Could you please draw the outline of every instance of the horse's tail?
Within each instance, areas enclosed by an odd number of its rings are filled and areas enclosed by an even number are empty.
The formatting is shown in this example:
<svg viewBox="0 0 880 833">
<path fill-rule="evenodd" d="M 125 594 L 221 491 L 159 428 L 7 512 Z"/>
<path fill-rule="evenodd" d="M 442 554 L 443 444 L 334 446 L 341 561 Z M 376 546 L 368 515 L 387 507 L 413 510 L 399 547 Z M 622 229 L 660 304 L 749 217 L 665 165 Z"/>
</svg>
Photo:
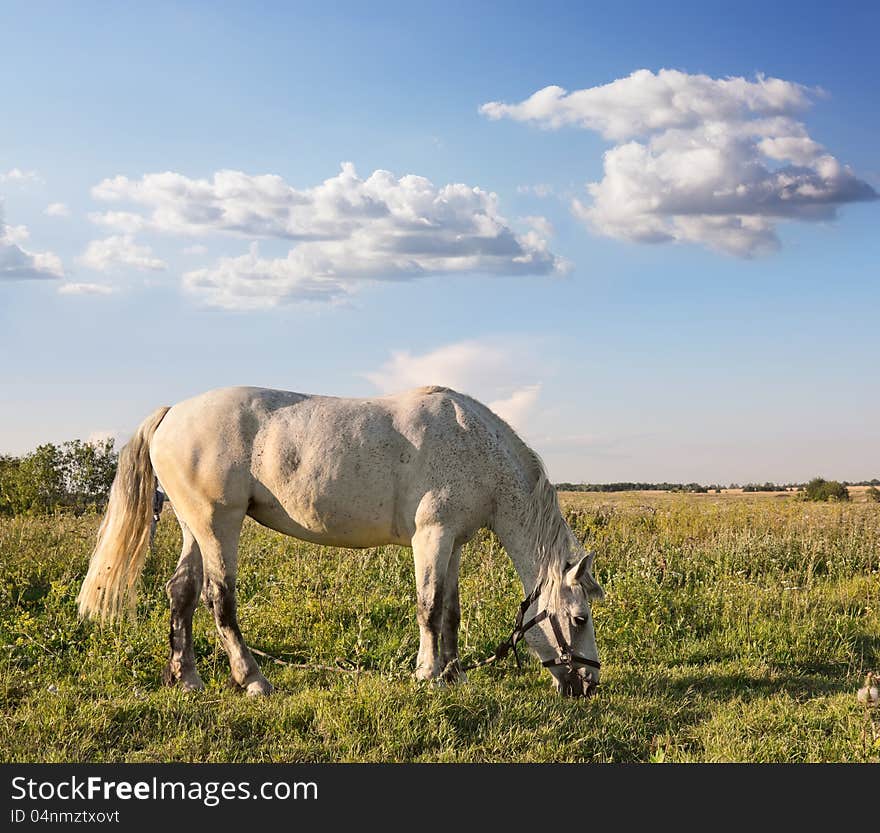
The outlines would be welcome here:
<svg viewBox="0 0 880 833">
<path fill-rule="evenodd" d="M 104 620 L 118 618 L 123 611 L 134 612 L 137 592 L 136 586 L 146 558 L 156 481 L 150 458 L 150 441 L 169 408 L 163 406 L 144 420 L 119 455 L 117 471 L 110 492 L 109 501 L 98 535 L 87 573 L 77 598 L 80 616 Z"/>
</svg>

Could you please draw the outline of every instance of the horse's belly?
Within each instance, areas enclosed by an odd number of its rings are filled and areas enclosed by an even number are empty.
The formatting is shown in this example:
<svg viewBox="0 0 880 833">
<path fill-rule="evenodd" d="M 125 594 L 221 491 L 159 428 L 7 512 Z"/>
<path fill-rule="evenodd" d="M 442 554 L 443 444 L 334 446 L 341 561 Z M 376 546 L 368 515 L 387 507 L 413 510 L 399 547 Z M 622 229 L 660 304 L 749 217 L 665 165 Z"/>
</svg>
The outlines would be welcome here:
<svg viewBox="0 0 880 833">
<path fill-rule="evenodd" d="M 365 490 L 347 497 L 316 491 L 313 485 L 297 490 L 296 484 L 290 484 L 287 488 L 267 490 L 255 496 L 247 513 L 260 523 L 285 534 L 322 545 L 359 548 L 393 544 L 409 545 L 413 532 L 412 525 L 399 518 L 393 495 L 383 495 L 375 490 Z"/>
<path fill-rule="evenodd" d="M 367 547 L 390 543 L 408 544 L 411 540 L 421 478 L 416 445 L 395 427 L 393 414 L 384 406 L 309 399 L 270 418 L 254 440 L 252 467 L 254 487 L 249 514 L 262 523 L 288 534 L 325 545 Z"/>
</svg>

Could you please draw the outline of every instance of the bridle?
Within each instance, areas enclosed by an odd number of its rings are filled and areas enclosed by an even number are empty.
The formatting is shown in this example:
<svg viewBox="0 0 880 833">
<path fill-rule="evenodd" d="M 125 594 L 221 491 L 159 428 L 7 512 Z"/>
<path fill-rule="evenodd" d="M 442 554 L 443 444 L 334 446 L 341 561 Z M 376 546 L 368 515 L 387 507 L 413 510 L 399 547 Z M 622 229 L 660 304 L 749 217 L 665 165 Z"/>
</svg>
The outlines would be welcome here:
<svg viewBox="0 0 880 833">
<path fill-rule="evenodd" d="M 521 602 L 510 637 L 497 647 L 494 659 L 502 659 L 512 650 L 519 670 L 523 669 L 517 649 L 517 644 L 524 638 L 526 631 L 548 618 L 555 637 L 557 656 L 553 659 L 542 661 L 543 667 L 565 667 L 571 676 L 576 669 L 586 684 L 587 694 L 598 688 L 598 683 L 592 681 L 592 672 L 584 673 L 586 667 L 600 669 L 601 662 L 576 654 L 563 635 L 556 613 L 542 610 L 529 620 L 523 621 L 527 611 L 540 597 L 542 582 L 539 582 L 531 594 Z"/>
</svg>

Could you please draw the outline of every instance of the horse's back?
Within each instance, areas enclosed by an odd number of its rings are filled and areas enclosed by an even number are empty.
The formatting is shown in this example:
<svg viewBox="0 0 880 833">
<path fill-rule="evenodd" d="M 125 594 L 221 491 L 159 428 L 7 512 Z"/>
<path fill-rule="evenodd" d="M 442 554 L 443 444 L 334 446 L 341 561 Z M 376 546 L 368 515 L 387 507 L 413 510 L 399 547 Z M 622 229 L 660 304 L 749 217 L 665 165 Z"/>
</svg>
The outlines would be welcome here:
<svg viewBox="0 0 880 833">
<path fill-rule="evenodd" d="M 228 387 L 209 391 L 175 404 L 168 412 L 156 431 L 151 444 L 151 455 L 156 473 L 163 485 L 172 487 L 172 482 L 182 481 L 190 491 L 195 489 L 210 499 L 230 499 L 233 492 L 243 492 L 250 468 L 254 442 L 262 426 L 272 413 L 280 408 L 290 407 L 306 398 L 304 394 L 247 387 Z"/>
<path fill-rule="evenodd" d="M 200 493 L 209 502 L 240 506 L 262 523 L 292 535 L 321 543 L 356 546 L 409 541 L 419 512 L 441 511 L 443 501 L 456 501 L 445 509 L 457 516 L 469 515 L 464 524 L 480 523 L 491 500 L 492 441 L 483 415 L 468 404 L 473 401 L 447 389 L 431 386 L 385 397 L 349 399 L 258 388 L 228 388 L 211 391 L 172 407 L 155 436 L 152 451 L 157 474 L 174 502 L 174 490 Z"/>
</svg>

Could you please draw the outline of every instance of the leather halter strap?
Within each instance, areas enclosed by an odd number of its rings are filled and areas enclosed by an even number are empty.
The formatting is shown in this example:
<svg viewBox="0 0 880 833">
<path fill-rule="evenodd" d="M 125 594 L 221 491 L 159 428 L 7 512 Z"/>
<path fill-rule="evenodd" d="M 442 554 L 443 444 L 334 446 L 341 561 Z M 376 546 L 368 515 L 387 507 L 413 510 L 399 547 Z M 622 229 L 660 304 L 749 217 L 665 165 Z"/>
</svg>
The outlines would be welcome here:
<svg viewBox="0 0 880 833">
<path fill-rule="evenodd" d="M 500 645 L 496 651 L 496 656 L 501 659 L 512 648 L 517 663 L 517 667 L 521 669 L 521 663 L 516 647 L 528 630 L 546 619 L 549 619 L 557 644 L 557 656 L 553 659 L 541 662 L 544 667 L 565 667 L 571 672 L 575 666 L 589 666 L 597 669 L 601 668 L 601 663 L 575 653 L 565 638 L 557 617 L 555 613 L 550 613 L 546 610 L 539 611 L 534 617 L 526 622 L 522 622 L 526 612 L 539 598 L 542 584 L 539 582 L 531 594 L 524 599 L 519 608 L 512 633 L 508 640 Z"/>
</svg>

